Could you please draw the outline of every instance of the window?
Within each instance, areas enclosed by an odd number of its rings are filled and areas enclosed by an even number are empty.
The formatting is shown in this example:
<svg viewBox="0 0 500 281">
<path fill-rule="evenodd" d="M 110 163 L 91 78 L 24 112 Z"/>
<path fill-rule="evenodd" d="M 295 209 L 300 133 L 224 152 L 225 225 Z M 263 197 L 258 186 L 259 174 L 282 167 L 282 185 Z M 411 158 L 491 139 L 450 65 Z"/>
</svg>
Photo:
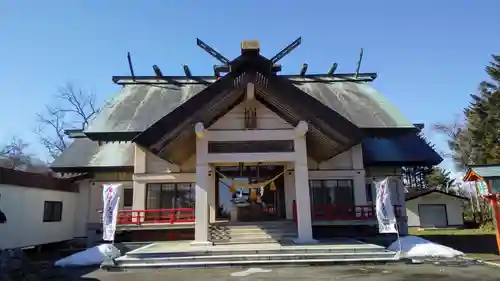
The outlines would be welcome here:
<svg viewBox="0 0 500 281">
<path fill-rule="evenodd" d="M 256 108 L 254 107 L 247 107 L 244 112 L 245 120 L 245 128 L 248 129 L 256 129 L 257 125 L 257 117 Z"/>
<path fill-rule="evenodd" d="M 125 188 L 123 191 L 123 206 L 125 209 L 129 209 L 132 208 L 133 202 L 133 189 L 129 188 Z"/>
<path fill-rule="evenodd" d="M 396 205 L 400 204 L 400 192 L 401 194 L 400 188 L 404 187 L 400 184 L 398 179 L 390 179 L 388 183 L 388 187 L 390 190 L 391 196 L 391 200 L 392 204 Z M 376 200 L 377 193 L 377 189 L 376 185 L 372 180 L 371 178 L 366 178 L 365 192 L 366 196 L 367 204 L 374 204 Z"/>
<path fill-rule="evenodd" d="M 194 208 L 195 204 L 195 189 L 193 183 L 177 183 L 159 184 L 153 183 L 155 184 L 147 184 L 146 205 L 146 209 L 162 209 L 185 208 Z"/>
<path fill-rule="evenodd" d="M 374 200 L 373 195 L 373 187 L 371 183 L 367 183 L 365 186 L 366 199 L 368 204 L 373 204 Z"/>
<path fill-rule="evenodd" d="M 391 203 L 394 205 L 401 205 L 400 194 L 400 187 L 402 187 L 403 186 L 399 184 L 399 180 L 397 179 L 393 179 L 389 180 L 389 186 L 391 194 Z"/>
<path fill-rule="evenodd" d="M 311 197 L 312 205 L 354 205 L 355 203 L 354 199 L 353 180 L 310 180 Z"/>
<path fill-rule="evenodd" d="M 7 218 L 5 214 L 3 213 L 1 209 L 0 210 L 0 224 L 6 223 L 7 222 Z M 1 193 L 0 195 L 0 200 L 1 198 Z"/>
<path fill-rule="evenodd" d="M 494 178 L 489 180 L 488 179 L 490 189 L 492 192 L 493 193 L 500 193 L 500 178 Z"/>
<path fill-rule="evenodd" d="M 44 205 L 43 222 L 58 222 L 62 220 L 62 209 L 63 205 L 62 202 L 58 201 L 45 201 Z"/>
</svg>

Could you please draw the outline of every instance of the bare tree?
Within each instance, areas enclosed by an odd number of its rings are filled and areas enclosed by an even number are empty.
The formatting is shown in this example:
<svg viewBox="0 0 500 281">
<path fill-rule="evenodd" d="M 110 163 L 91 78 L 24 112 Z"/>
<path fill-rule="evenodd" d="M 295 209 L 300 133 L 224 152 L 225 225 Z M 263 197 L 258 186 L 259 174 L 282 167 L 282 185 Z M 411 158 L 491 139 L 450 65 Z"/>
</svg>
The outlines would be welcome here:
<svg viewBox="0 0 500 281">
<path fill-rule="evenodd" d="M 93 93 L 84 91 L 80 89 L 76 89 L 72 84 L 68 84 L 60 89 L 55 97 L 55 101 L 53 105 L 46 106 L 44 112 L 37 115 L 38 121 L 38 127 L 35 132 L 38 136 L 42 144 L 48 151 L 52 158 L 56 157 L 64 151 L 69 146 L 70 141 L 65 134 L 65 129 L 85 129 L 91 120 L 96 114 L 98 110 L 96 106 L 96 97 Z"/>
<path fill-rule="evenodd" d="M 468 131 L 465 126 L 460 122 L 458 116 L 456 120 L 448 124 L 442 123 L 435 124 L 431 127 L 434 131 L 442 135 L 446 138 L 447 144 L 450 152 L 446 153 L 441 153 L 443 157 L 450 158 L 453 162 L 458 170 L 464 170 L 467 164 L 471 164 L 473 157 L 474 152 L 471 143 L 471 137 Z"/>
<path fill-rule="evenodd" d="M 26 152 L 26 149 L 30 146 L 21 139 L 17 137 L 14 137 L 0 149 L 0 166 L 5 168 L 14 169 L 19 169 L 26 170 L 32 163 L 32 155 Z"/>
</svg>

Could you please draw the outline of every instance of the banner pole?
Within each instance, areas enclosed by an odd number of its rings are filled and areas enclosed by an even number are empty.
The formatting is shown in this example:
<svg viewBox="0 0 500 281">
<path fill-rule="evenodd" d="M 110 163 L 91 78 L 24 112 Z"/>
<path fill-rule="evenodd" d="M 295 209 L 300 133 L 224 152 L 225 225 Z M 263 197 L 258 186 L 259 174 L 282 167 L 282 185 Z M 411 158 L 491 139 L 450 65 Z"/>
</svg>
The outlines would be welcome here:
<svg viewBox="0 0 500 281">
<path fill-rule="evenodd" d="M 397 220 L 397 217 L 396 220 L 396 224 L 395 222 L 396 228 L 396 233 L 398 242 L 399 250 L 397 253 L 397 257 L 399 258 L 402 252 L 402 244 L 400 239 L 400 235 L 399 224 Z"/>
</svg>

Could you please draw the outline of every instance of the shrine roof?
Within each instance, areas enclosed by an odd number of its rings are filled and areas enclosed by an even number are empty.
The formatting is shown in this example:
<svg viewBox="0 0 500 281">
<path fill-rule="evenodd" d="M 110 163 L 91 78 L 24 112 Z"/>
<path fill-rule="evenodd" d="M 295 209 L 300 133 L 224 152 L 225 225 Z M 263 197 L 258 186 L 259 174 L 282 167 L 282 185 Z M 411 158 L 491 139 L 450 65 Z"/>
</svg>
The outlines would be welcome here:
<svg viewBox="0 0 500 281">
<path fill-rule="evenodd" d="M 478 179 L 479 178 L 487 179 L 488 178 L 499 178 L 500 176 L 500 164 L 491 164 L 489 165 L 470 165 L 468 166 L 468 170 L 465 175 L 464 177 L 464 181 L 474 181 Z"/>
<path fill-rule="evenodd" d="M 149 79 L 137 80 L 133 83 L 126 83 L 117 95 L 104 106 L 101 111 L 85 132 L 90 137 L 108 133 L 127 135 L 141 132 L 148 128 L 163 117 L 203 90 L 216 80 L 212 77 L 202 77 L 198 79 L 188 79 L 184 77 L 153 82 Z M 278 75 L 287 79 L 305 93 L 313 97 L 347 119 L 360 128 L 383 129 L 392 128 L 402 129 L 414 128 L 413 124 L 393 105 L 367 82 L 349 81 L 348 77 L 315 76 L 303 77 Z"/>
<path fill-rule="evenodd" d="M 116 168 L 120 169 L 127 168 L 133 168 L 134 164 L 134 144 L 131 142 L 117 142 L 101 143 L 85 138 L 76 138 L 64 152 L 51 163 L 51 169 L 57 172 L 85 172 L 90 168 L 107 169 L 111 170 Z"/>
</svg>

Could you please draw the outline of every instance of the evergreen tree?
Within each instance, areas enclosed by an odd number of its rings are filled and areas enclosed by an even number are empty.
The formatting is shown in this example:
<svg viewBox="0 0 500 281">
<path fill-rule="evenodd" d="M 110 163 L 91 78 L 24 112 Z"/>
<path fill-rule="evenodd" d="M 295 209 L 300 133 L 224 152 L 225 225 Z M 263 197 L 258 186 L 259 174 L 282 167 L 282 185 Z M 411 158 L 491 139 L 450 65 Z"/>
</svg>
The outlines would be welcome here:
<svg viewBox="0 0 500 281">
<path fill-rule="evenodd" d="M 500 164 L 500 56 L 493 55 L 490 63 L 485 69 L 491 80 L 481 82 L 479 88 L 478 93 L 471 95 L 471 101 L 468 107 L 464 109 L 464 123 L 457 122 L 453 124 L 440 124 L 434 125 L 434 129 L 439 132 L 445 134 L 448 138 L 448 145 L 451 152 L 450 156 L 456 166 L 460 170 L 464 170 L 468 164 Z"/>
<path fill-rule="evenodd" d="M 486 66 L 485 70 L 490 80 L 481 82 L 477 94 L 472 94 L 469 106 L 463 110 L 464 116 L 464 123 L 457 122 L 453 124 L 438 124 L 434 126 L 434 129 L 444 134 L 448 137 L 448 145 L 451 152 L 451 158 L 458 169 L 464 171 L 468 164 L 500 164 L 500 55 L 492 55 L 492 61 Z M 489 203 L 485 200 L 480 199 L 479 216 L 480 214 L 480 222 L 486 222 L 491 221 L 489 209 Z"/>
<path fill-rule="evenodd" d="M 455 193 L 455 179 L 451 178 L 451 172 L 445 169 L 444 169 L 437 167 L 433 167 L 430 173 L 426 176 L 426 181 L 428 188 L 433 188 L 446 192 L 451 193 Z"/>
<path fill-rule="evenodd" d="M 466 125 L 467 132 L 470 136 L 471 146 L 471 158 L 473 164 L 496 164 L 500 163 L 500 90 L 500 56 L 493 56 L 493 61 L 486 67 L 486 71 L 489 75 L 492 81 L 485 81 L 480 84 L 479 93 L 471 95 L 472 100 L 470 104 L 464 111 L 465 117 L 467 122 Z"/>
</svg>

